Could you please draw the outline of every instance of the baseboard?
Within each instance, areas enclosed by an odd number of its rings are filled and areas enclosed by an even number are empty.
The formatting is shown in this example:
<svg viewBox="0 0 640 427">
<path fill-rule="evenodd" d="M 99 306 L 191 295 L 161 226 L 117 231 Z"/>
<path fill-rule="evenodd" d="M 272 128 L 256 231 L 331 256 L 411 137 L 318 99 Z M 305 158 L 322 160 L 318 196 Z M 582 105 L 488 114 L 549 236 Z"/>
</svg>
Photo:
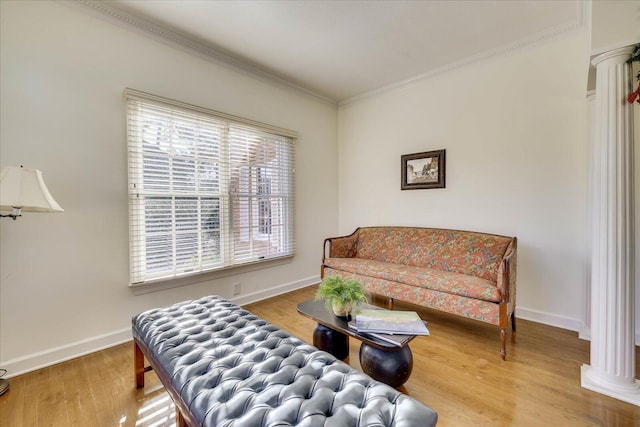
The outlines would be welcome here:
<svg viewBox="0 0 640 427">
<path fill-rule="evenodd" d="M 59 363 L 126 342 L 132 339 L 130 328 L 120 330 L 86 339 L 77 342 L 2 362 L 2 367 L 8 371 L 7 378 L 22 374 Z M 515 317 L 578 332 L 581 339 L 590 339 L 590 330 L 584 327 L 581 320 L 532 309 L 517 307 Z M 310 277 L 230 299 L 234 303 L 240 305 L 246 305 L 309 286 L 320 282 L 320 276 Z M 640 345 L 640 330 L 635 335 L 636 345 Z"/>
<path fill-rule="evenodd" d="M 583 340 L 590 341 L 591 339 L 591 328 L 587 326 L 583 326 L 579 331 L 578 337 Z M 636 339 L 637 341 L 637 337 L 636 335 Z"/>
<path fill-rule="evenodd" d="M 121 330 L 89 338 L 62 346 L 31 354 L 23 357 L 12 359 L 2 362 L 2 368 L 7 370 L 7 378 L 19 375 L 53 365 L 88 354 L 132 340 L 131 328 L 127 328 Z"/>
<path fill-rule="evenodd" d="M 579 338 L 588 341 L 592 340 L 591 339 L 591 328 L 589 327 L 583 327 L 579 332 Z M 635 344 L 636 346 L 640 346 L 640 331 L 636 331 L 635 336 Z"/>
<path fill-rule="evenodd" d="M 578 332 L 578 338 L 589 341 L 591 340 L 591 328 L 585 325 L 581 320 L 531 309 L 516 307 L 516 317 L 548 325 Z M 635 334 L 635 345 L 640 347 L 640 329 Z"/>
<path fill-rule="evenodd" d="M 516 317 L 548 325 L 578 332 L 583 328 L 583 324 L 582 320 L 550 313 L 537 310 L 520 307 L 516 307 Z"/>
<path fill-rule="evenodd" d="M 53 348 L 2 362 L 2 368 L 7 370 L 6 379 L 69 360 L 132 340 L 131 328 L 126 328 L 117 331 L 89 338 L 62 346 Z M 245 295 L 241 295 L 232 299 L 235 304 L 244 305 L 279 295 L 320 282 L 319 275 L 307 278 L 274 287 Z"/>
<path fill-rule="evenodd" d="M 241 295 L 230 299 L 233 303 L 241 306 L 264 300 L 270 298 L 283 294 L 315 284 L 319 283 L 321 280 L 319 275 L 303 279 L 256 292 L 244 295 Z"/>
</svg>

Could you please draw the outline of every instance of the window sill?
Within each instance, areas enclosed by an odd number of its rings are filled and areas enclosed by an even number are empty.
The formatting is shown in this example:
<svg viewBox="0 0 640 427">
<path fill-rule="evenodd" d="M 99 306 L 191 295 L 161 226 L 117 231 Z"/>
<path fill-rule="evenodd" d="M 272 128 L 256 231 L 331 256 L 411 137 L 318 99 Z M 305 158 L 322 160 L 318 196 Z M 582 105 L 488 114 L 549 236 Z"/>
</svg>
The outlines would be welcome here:
<svg viewBox="0 0 640 427">
<path fill-rule="evenodd" d="M 156 280 L 133 285 L 128 285 L 134 295 L 141 295 L 194 284 L 259 270 L 287 264 L 292 262 L 293 255 L 273 259 L 258 261 L 239 266 L 234 266 L 216 270 L 184 276 Z"/>
</svg>

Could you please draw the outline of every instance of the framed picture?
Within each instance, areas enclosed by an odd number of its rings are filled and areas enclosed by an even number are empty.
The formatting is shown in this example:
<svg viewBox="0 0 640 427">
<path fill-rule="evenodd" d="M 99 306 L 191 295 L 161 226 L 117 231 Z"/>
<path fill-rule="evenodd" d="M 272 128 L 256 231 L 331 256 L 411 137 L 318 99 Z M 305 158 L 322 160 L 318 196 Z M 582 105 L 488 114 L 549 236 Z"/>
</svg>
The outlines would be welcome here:
<svg viewBox="0 0 640 427">
<path fill-rule="evenodd" d="M 420 189 L 445 188 L 445 149 L 433 151 L 411 154 L 401 156 L 401 190 Z"/>
</svg>

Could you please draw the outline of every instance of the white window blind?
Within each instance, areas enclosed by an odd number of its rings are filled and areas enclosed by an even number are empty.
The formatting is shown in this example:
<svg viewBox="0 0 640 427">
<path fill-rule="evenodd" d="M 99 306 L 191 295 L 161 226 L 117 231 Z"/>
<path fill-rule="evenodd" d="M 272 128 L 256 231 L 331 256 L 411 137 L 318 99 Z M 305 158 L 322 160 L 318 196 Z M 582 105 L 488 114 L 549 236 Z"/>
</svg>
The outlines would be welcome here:
<svg viewBox="0 0 640 427">
<path fill-rule="evenodd" d="M 290 131 L 144 93 L 127 89 L 124 94 L 127 104 L 130 228 L 130 278 L 133 285 L 293 255 L 295 250 L 294 227 L 294 168 L 295 160 L 294 145 L 295 133 Z"/>
</svg>

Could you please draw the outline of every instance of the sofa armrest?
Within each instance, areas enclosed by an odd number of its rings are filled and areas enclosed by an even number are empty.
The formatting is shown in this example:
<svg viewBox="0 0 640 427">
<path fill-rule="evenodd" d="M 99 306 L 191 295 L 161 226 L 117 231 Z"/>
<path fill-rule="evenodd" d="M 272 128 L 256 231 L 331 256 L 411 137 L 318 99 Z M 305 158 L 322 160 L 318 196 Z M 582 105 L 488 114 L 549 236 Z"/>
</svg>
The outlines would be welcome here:
<svg viewBox="0 0 640 427">
<path fill-rule="evenodd" d="M 354 258 L 357 253 L 357 247 L 359 228 L 352 233 L 351 235 L 335 237 L 325 239 L 323 246 L 323 255 L 322 260 L 324 265 L 325 258 Z"/>
<path fill-rule="evenodd" d="M 502 260 L 498 273 L 497 287 L 501 295 L 501 301 L 508 303 L 511 307 L 515 307 L 516 285 L 517 252 L 517 238 L 514 237 L 508 247 Z"/>
</svg>

